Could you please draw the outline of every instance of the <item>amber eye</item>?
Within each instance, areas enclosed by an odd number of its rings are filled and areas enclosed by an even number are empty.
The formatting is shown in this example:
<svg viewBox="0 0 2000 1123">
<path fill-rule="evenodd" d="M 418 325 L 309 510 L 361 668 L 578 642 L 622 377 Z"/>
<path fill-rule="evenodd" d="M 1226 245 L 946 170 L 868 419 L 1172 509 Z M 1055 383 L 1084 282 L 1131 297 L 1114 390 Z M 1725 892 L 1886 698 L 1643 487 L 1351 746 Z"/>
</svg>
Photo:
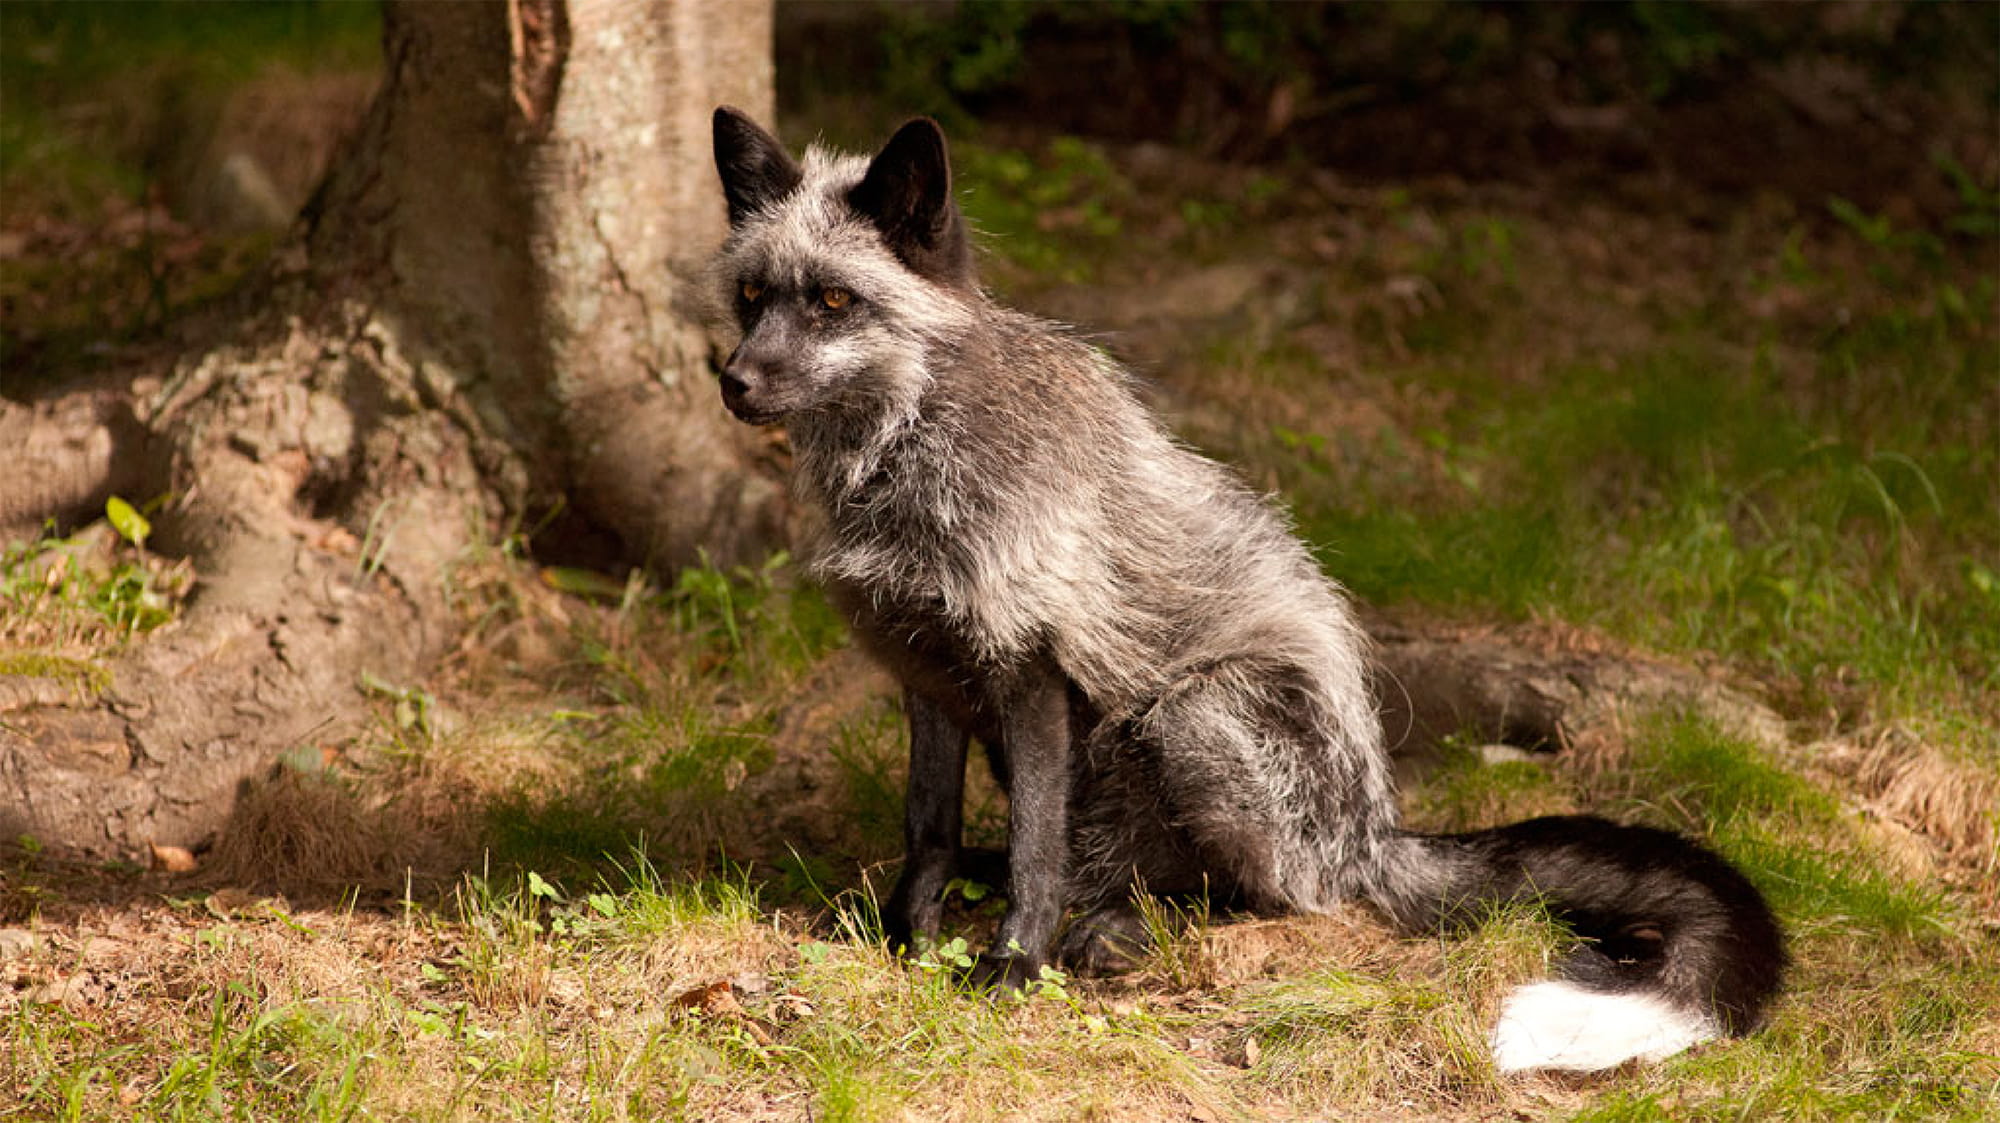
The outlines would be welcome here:
<svg viewBox="0 0 2000 1123">
<path fill-rule="evenodd" d="M 852 295 L 849 291 L 839 288 L 827 288 L 821 291 L 820 299 L 825 308 L 837 311 L 847 307 L 852 299 Z"/>
<path fill-rule="evenodd" d="M 752 281 L 744 281 L 741 286 L 741 295 L 746 302 L 755 303 L 765 291 L 764 286 Z"/>
</svg>

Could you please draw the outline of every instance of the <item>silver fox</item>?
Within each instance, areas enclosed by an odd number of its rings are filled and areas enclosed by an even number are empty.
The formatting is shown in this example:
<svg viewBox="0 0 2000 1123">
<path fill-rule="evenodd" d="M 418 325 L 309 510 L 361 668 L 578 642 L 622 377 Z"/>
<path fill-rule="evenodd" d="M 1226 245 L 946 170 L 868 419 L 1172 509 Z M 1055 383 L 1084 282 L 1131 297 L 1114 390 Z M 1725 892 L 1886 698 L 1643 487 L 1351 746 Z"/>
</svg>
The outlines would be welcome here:
<svg viewBox="0 0 2000 1123">
<path fill-rule="evenodd" d="M 1086 971 L 1128 964 L 1144 942 L 1133 894 L 1207 894 L 1247 910 L 1316 912 L 1365 899 L 1409 931 L 1462 926 L 1498 900 L 1544 899 L 1588 939 L 1555 980 L 1510 995 L 1491 1043 L 1501 1069 L 1598 1069 L 1754 1028 L 1778 988 L 1785 960 L 1779 926 L 1751 883 L 1716 856 L 1671 833 L 1571 815 L 1460 835 L 1426 836 L 1400 829 L 1363 635 L 1345 601 L 1275 509 L 1218 465 L 1176 442 L 1142 404 L 1119 366 L 1060 327 L 996 305 L 978 286 L 941 129 L 925 118 L 908 122 L 872 159 L 811 148 L 799 162 L 750 118 L 725 106 L 714 117 L 714 144 L 731 230 L 712 267 L 713 289 L 743 333 L 719 377 L 723 403 L 739 420 L 788 430 L 797 494 L 819 517 L 807 549 L 812 571 L 868 650 L 902 681 L 911 739 L 904 868 L 882 918 L 894 946 L 938 931 L 945 885 L 971 857 L 960 838 L 969 739 L 979 739 L 1008 798 L 1007 913 L 972 973 L 981 984 L 1015 988 L 1036 977 L 1050 953 Z"/>
</svg>

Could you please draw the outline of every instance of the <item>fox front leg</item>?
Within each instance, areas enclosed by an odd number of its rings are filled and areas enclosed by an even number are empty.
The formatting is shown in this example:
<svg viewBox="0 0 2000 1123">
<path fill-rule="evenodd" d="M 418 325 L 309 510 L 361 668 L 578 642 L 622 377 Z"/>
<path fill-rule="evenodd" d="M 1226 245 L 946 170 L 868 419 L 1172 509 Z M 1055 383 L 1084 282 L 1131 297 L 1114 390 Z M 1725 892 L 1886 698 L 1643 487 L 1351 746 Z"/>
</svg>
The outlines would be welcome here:
<svg viewBox="0 0 2000 1123">
<path fill-rule="evenodd" d="M 891 949 L 913 950 L 916 936 L 934 939 L 941 923 L 944 888 L 955 873 L 962 830 L 963 795 L 968 736 L 936 706 L 912 691 L 905 691 L 905 706 L 910 728 L 911 755 L 905 807 L 905 864 L 884 913 L 884 931 Z"/>
<path fill-rule="evenodd" d="M 1071 768 L 1070 707 L 1066 680 L 1055 668 L 1039 665 L 1024 671 L 1007 692 L 999 727 L 1010 775 L 1008 833 L 1008 906 L 990 950 L 980 956 L 974 967 L 975 984 L 1014 990 L 1039 977 L 1066 904 Z"/>
</svg>

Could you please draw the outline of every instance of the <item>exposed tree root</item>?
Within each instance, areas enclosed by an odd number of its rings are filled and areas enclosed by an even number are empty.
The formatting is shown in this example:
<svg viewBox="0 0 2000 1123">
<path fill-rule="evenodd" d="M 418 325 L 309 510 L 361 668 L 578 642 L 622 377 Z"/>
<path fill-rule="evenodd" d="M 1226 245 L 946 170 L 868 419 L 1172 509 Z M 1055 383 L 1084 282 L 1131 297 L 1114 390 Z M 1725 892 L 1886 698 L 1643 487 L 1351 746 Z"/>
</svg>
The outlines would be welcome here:
<svg viewBox="0 0 2000 1123">
<path fill-rule="evenodd" d="M 249 345 L 221 348 L 180 369 L 139 412 L 146 439 L 171 462 L 172 499 L 155 520 L 157 546 L 194 562 L 198 582 L 181 619 L 134 643 L 112 663 L 109 687 L 93 699 L 26 689 L 9 693 L 11 714 L 0 735 L 0 834 L 34 836 L 54 845 L 100 856 L 137 857 L 151 845 L 204 847 L 229 812 L 237 785 L 286 749 L 338 742 L 367 718 L 360 673 L 394 681 L 427 666 L 452 638 L 442 582 L 496 501 L 472 461 L 473 438 L 446 411 L 421 409 L 414 367 L 397 359 L 390 332 L 352 309 L 332 330 L 310 328 L 293 318 Z"/>
<path fill-rule="evenodd" d="M 1470 628 L 1412 627 L 1378 615 L 1366 621 L 1377 643 L 1380 675 L 1378 686 L 1390 745 L 1399 753 L 1420 756 L 1444 737 L 1470 735 L 1528 750 L 1552 751 L 1567 746 L 1584 730 L 1603 727 L 1624 713 L 1667 706 L 1688 707 L 1732 734 L 1773 747 L 1787 742 L 1784 720 L 1754 697 L 1687 666 L 1611 648 L 1591 634 L 1540 629 L 1534 634 Z"/>
</svg>

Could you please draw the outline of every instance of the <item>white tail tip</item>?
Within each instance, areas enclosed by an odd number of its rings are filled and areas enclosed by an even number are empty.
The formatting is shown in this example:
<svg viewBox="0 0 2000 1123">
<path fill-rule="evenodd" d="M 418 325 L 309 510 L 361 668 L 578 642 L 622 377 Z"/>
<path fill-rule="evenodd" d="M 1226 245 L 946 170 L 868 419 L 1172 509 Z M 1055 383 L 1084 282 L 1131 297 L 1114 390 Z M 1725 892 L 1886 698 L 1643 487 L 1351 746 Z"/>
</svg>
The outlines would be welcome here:
<svg viewBox="0 0 2000 1123">
<path fill-rule="evenodd" d="M 1712 1018 L 1677 1008 L 1657 996 L 1639 993 L 1609 994 L 1590 991 L 1566 982 L 1550 981 L 1523 986 L 1505 998 L 1491 1042 L 1497 1068 L 1508 1073 L 1542 1069 L 1584 1072 L 1615 1067 L 1635 1058 L 1655 1062 L 1721 1034 Z"/>
</svg>

